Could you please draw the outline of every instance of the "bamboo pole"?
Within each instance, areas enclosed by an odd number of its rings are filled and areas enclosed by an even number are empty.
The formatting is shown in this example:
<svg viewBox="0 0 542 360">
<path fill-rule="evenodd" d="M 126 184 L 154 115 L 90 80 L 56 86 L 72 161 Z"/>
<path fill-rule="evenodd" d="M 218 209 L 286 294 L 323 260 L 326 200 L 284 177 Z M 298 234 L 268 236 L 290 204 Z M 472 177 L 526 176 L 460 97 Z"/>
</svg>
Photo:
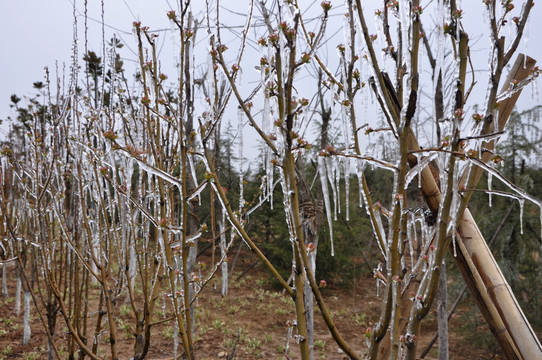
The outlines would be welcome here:
<svg viewBox="0 0 542 360">
<path fill-rule="evenodd" d="M 542 347 L 521 309 L 470 212 L 467 208 L 458 224 L 458 234 L 456 238 L 458 249 L 455 259 L 469 289 L 473 295 L 489 327 L 509 359 L 542 359 Z M 434 175 L 429 167 L 425 167 L 421 174 L 421 190 L 428 206 L 433 211 L 438 211 L 441 195 L 437 182 L 438 174 Z M 528 77 L 536 62 L 535 60 L 520 53 L 509 74 L 502 91 L 506 91 L 513 80 L 522 81 Z M 498 129 L 503 129 L 520 94 L 521 89 L 501 102 L 498 120 Z M 389 352 L 389 336 L 382 340 L 379 350 L 378 359 L 387 359 Z M 486 151 L 482 154 L 482 160 L 488 161 L 493 153 L 494 141 L 485 144 Z M 410 151 L 421 150 L 413 133 L 408 134 Z M 482 170 L 478 169 L 472 172 L 474 177 L 468 184 L 475 187 L 480 177 Z M 407 298 L 410 290 L 416 281 L 411 281 L 402 294 L 403 299 Z M 416 159 L 413 155 L 409 160 L 411 167 L 415 165 Z M 409 301 L 402 301 L 403 307 L 409 307 L 413 304 Z M 400 326 L 405 326 L 407 319 L 403 319 Z M 401 313 L 408 313 L 407 309 L 403 308 Z M 488 128 L 493 131 L 493 127 Z"/>
<path fill-rule="evenodd" d="M 467 281 L 470 290 L 479 292 L 481 296 L 474 296 L 492 331 L 499 341 L 509 359 L 542 359 L 542 347 L 536 335 L 520 307 L 511 289 L 503 275 L 487 244 L 468 209 L 466 209 L 458 227 L 460 251 L 462 255 L 456 258 L 463 275 L 470 274 Z M 521 82 L 527 78 L 535 64 L 535 60 L 520 53 L 501 90 L 501 94 L 508 90 L 514 80 Z M 498 130 L 503 129 L 520 94 L 521 89 L 511 96 L 502 101 L 499 106 L 498 123 Z M 489 161 L 496 142 L 492 141 L 485 144 L 486 151 L 482 154 L 483 161 Z M 504 327 L 492 327 L 491 324 L 500 317 Z M 476 186 L 481 174 L 481 169 L 477 169 L 476 176 L 472 185 Z M 484 311 L 482 308 L 490 309 L 493 311 Z M 487 315 L 492 315 L 491 321 Z M 497 310 L 498 316 L 493 314 Z"/>
</svg>

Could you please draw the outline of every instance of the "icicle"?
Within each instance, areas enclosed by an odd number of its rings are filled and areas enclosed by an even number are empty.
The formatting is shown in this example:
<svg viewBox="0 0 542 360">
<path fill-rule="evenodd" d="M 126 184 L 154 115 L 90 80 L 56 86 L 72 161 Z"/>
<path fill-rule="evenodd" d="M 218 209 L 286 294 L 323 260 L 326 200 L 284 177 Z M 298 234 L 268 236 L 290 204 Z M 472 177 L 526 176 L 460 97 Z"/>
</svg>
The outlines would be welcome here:
<svg viewBox="0 0 542 360">
<path fill-rule="evenodd" d="M 344 172 L 345 184 L 345 198 L 346 216 L 346 220 L 349 221 L 349 207 L 350 187 L 350 159 L 345 157 L 344 161 L 345 173 Z"/>
<path fill-rule="evenodd" d="M 417 153 L 416 156 L 418 160 L 417 165 L 410 170 L 407 174 L 405 178 L 405 184 L 404 189 L 406 189 L 412 180 L 417 176 L 418 178 L 418 186 L 421 187 L 421 174 L 424 168 L 429 165 L 432 161 L 438 157 L 438 152 L 432 152 L 427 157 L 423 157 Z"/>
<path fill-rule="evenodd" d="M 539 94 L 538 83 L 536 79 L 532 81 L 531 80 L 532 90 L 532 100 L 534 100 L 534 103 L 540 103 Z"/>
<path fill-rule="evenodd" d="M 415 220 L 414 215 L 415 214 L 411 215 L 407 223 L 407 233 L 409 234 L 408 243 L 409 252 L 411 265 L 411 269 L 415 268 L 414 267 L 414 263 L 413 261 L 414 259 L 413 242 L 418 240 L 417 239 L 416 223 Z"/>
<path fill-rule="evenodd" d="M 290 241 L 293 242 L 297 236 L 295 227 L 293 226 L 292 219 L 292 213 L 291 198 L 290 188 L 288 180 L 285 175 L 282 167 L 278 168 L 280 176 L 281 187 L 283 191 L 283 202 L 286 222 L 288 227 L 288 232 L 290 237 Z"/>
<path fill-rule="evenodd" d="M 489 207 L 492 207 L 492 179 L 493 175 L 490 173 L 488 173 L 487 178 L 488 190 L 489 203 Z"/>
<path fill-rule="evenodd" d="M 520 233 L 523 234 L 523 219 L 524 207 L 525 199 L 523 198 L 518 198 L 518 200 L 520 207 Z"/>
<path fill-rule="evenodd" d="M 222 277 L 221 292 L 222 296 L 226 296 L 228 293 L 228 270 L 227 261 L 225 260 L 227 255 L 226 250 L 226 233 L 225 226 L 226 212 L 224 207 L 223 210 L 222 218 L 219 224 L 220 234 L 220 241 L 221 255 L 224 260 L 222 261 L 221 266 Z"/>
<path fill-rule="evenodd" d="M 376 280 L 376 288 L 377 292 L 376 296 L 377 298 L 380 297 L 380 284 L 382 281 L 383 280 L 379 277 L 383 276 L 381 273 L 383 268 L 382 267 L 382 263 L 379 262 L 376 269 L 373 270 L 374 276 L 374 277 Z"/>
<path fill-rule="evenodd" d="M 338 198 L 337 189 L 335 183 L 335 173 L 336 167 L 335 169 L 334 163 L 336 160 L 337 162 L 336 157 L 333 156 L 331 157 L 324 158 L 326 162 L 327 176 L 331 187 L 333 198 L 334 209 L 333 215 L 334 213 L 334 220 L 337 221 L 337 196 Z"/>
<path fill-rule="evenodd" d="M 206 187 L 208 183 L 206 182 L 203 183 L 199 185 L 201 186 L 198 187 L 188 196 L 187 201 L 189 201 L 195 198 L 196 197 L 198 197 L 201 205 L 201 197 L 199 196 L 201 193 Z"/>
<path fill-rule="evenodd" d="M 192 178 L 193 184 L 195 188 L 198 188 L 197 177 L 196 172 L 196 168 L 194 165 L 193 156 L 194 155 L 190 154 L 187 156 L 189 163 L 190 173 Z M 198 194 L 194 196 L 198 196 L 198 200 L 200 207 L 201 205 L 201 197 L 199 197 L 199 192 Z"/>
<path fill-rule="evenodd" d="M 158 229 L 157 231 L 158 235 L 158 241 L 161 254 L 162 258 L 162 261 L 166 264 L 168 263 L 167 260 L 165 249 L 165 244 L 164 242 L 162 230 Z"/>
<path fill-rule="evenodd" d="M 381 213 L 380 209 L 376 209 L 374 210 L 375 216 L 375 230 L 374 228 L 376 238 L 378 239 L 378 237 L 376 233 L 377 230 L 379 234 L 380 234 L 383 239 L 385 246 L 389 245 L 387 239 L 385 235 L 385 230 L 383 224 L 382 225 Z M 387 260 L 387 256 L 388 252 L 387 249 L 383 249 L 379 241 L 377 241 L 378 244 L 382 254 Z"/>
<path fill-rule="evenodd" d="M 243 166 L 244 162 L 243 155 L 243 129 L 244 115 L 243 111 L 241 107 L 238 108 L 238 147 L 239 147 L 238 151 L 239 161 L 239 185 L 240 189 L 239 202 L 239 210 L 241 214 L 243 208 L 245 204 L 244 193 L 244 173 L 243 175 L 244 170 Z"/>
<path fill-rule="evenodd" d="M 293 322 L 289 320 L 287 323 L 288 324 L 287 337 L 285 349 L 285 354 L 288 354 L 289 352 L 290 340 L 292 339 L 293 329 L 293 325 L 291 324 L 295 323 L 295 321 Z"/>
<path fill-rule="evenodd" d="M 318 169 L 320 176 L 320 180 L 322 188 L 322 192 L 325 206 L 326 213 L 329 229 L 332 255 L 334 254 L 333 239 L 333 226 L 331 216 L 331 207 L 329 195 L 329 191 L 327 178 L 326 163 L 324 157 L 320 156 L 318 158 Z"/>
<path fill-rule="evenodd" d="M 334 192 L 335 198 L 335 202 L 336 206 L 334 214 L 335 218 L 335 222 L 337 219 L 337 213 L 341 214 L 340 187 L 340 181 L 341 175 L 340 166 L 339 162 L 340 162 L 339 158 L 335 156 L 331 156 L 333 167 L 333 168 L 332 172 L 335 178 L 335 183 L 334 183 L 336 188 Z"/>
<path fill-rule="evenodd" d="M 356 169 L 358 181 L 359 193 L 359 207 L 363 207 L 363 172 L 365 163 L 363 159 L 357 159 Z"/>
</svg>

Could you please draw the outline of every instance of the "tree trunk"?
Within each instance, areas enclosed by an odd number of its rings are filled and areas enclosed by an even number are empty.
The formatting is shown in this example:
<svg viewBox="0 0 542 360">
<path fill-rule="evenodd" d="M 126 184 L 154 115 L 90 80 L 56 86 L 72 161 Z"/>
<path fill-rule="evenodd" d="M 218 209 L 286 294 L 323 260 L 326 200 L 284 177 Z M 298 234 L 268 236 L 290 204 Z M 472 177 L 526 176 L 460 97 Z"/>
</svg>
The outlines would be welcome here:
<svg viewBox="0 0 542 360">
<path fill-rule="evenodd" d="M 25 291 L 24 296 L 24 314 L 23 335 L 23 345 L 28 345 L 30 342 L 31 337 L 30 318 L 30 301 L 31 295 L 29 291 Z"/>
<path fill-rule="evenodd" d="M 221 287 L 221 296 L 227 296 L 228 292 L 228 265 L 226 260 L 224 260 L 221 265 L 222 280 Z M 220 243 L 221 255 L 222 257 L 227 256 L 226 251 L 226 242 L 225 225 L 225 221 L 224 216 L 219 223 L 220 239 Z"/>
<path fill-rule="evenodd" d="M 21 296 L 22 282 L 21 278 L 20 273 L 21 270 L 17 269 L 16 291 L 15 298 L 15 313 L 18 317 L 19 316 L 21 311 Z"/>
<path fill-rule="evenodd" d="M 448 360 L 448 322 L 447 299 L 447 283 L 446 266 L 445 261 L 443 261 L 440 272 L 439 279 L 438 302 L 438 338 L 439 342 L 438 349 L 439 360 Z"/>
<path fill-rule="evenodd" d="M 6 264 L 3 264 L 2 267 L 2 294 L 6 299 L 8 296 L 7 277 L 7 273 Z"/>
</svg>

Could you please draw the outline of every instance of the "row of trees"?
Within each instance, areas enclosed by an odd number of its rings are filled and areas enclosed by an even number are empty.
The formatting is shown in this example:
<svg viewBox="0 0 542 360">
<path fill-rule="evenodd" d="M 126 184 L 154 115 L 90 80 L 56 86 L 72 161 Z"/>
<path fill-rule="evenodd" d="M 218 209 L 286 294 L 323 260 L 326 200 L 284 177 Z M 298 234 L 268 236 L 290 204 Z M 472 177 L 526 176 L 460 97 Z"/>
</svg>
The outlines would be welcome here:
<svg viewBox="0 0 542 360">
<path fill-rule="evenodd" d="M 249 2 L 243 29 L 235 40 L 224 36 L 219 4 L 207 3 L 205 17 L 196 19 L 189 0 L 167 15 L 178 37 L 178 72 L 168 76 L 158 59 L 157 34 L 138 22 L 133 23 L 138 59 L 136 86 L 131 85 L 120 56 L 122 45 L 114 38 L 103 58 L 91 51 L 85 52 L 86 79 L 80 80 L 76 61 L 65 89 L 53 81 L 34 84 L 41 97 L 21 107 L 17 97 L 11 98 L 19 118 L 2 153 L 2 257 L 16 263 L 28 306 L 32 298 L 49 336 L 49 359 L 59 356 L 54 334 L 59 316 L 69 329 L 69 357 L 99 359 L 105 346 L 114 360 L 118 358 L 116 317 L 122 300 L 130 305 L 134 319 L 134 359 L 146 358 L 155 323 L 169 320 L 176 326 L 175 357 L 195 359 L 193 333 L 194 301 L 213 277 L 222 274 L 222 294 L 227 295 L 227 253 L 238 238 L 254 252 L 295 304 L 296 320 L 292 330 L 302 359 L 312 359 L 314 302 L 318 307 L 335 341 L 350 358 L 417 358 L 420 326 L 445 282 L 442 272 L 445 256 L 450 248 L 493 333 L 509 358 L 536 358 L 542 355 L 540 344 L 510 290 L 467 207 L 483 171 L 507 188 L 496 192 L 488 179 L 489 192 L 518 199 L 522 210 L 525 199 L 541 206 L 540 202 L 502 175 L 495 147 L 521 89 L 540 74 L 533 60 L 520 54 L 505 81 L 501 81 L 505 67 L 514 57 L 533 3 L 527 0 L 517 15 L 512 2 L 483 1 L 491 42 L 487 96 L 481 112 L 472 113 L 466 102 L 477 89 L 470 60 L 468 27 L 455 1 L 441 1 L 425 6 L 418 1 L 387 1 L 375 12 L 377 33 L 369 31 L 361 1 L 347 0 L 342 9 L 327 1 L 321 2 L 312 32 L 304 10 L 296 1 Z M 339 214 L 351 223 L 372 228 L 365 238 L 378 244 L 380 264 L 373 272 L 381 289 L 382 309 L 378 323 L 366 331 L 369 347 L 365 355 L 345 342 L 328 311 L 318 278 L 316 260 L 325 227 L 330 239 L 330 255 L 334 255 L 334 222 Z M 261 250 L 275 233 L 266 212 L 281 210 L 291 267 L 291 282 Z M 324 58 L 324 45 L 331 39 L 328 21 L 336 12 L 343 18 L 344 40 L 337 47 L 337 70 L 332 70 L 333 60 Z M 260 176 L 249 176 L 243 160 L 244 138 L 260 137 L 262 166 Z M 387 185 L 371 183 L 367 165 L 390 173 L 386 199 L 375 199 L 371 187 Z M 212 264 L 204 270 L 196 268 L 198 242 L 207 239 L 213 246 Z M 417 135 L 425 116 L 430 120 L 438 141 L 420 146 Z M 224 136 L 229 117 L 237 117 L 235 146 Z M 367 216 L 350 209 L 351 187 L 358 189 L 357 200 Z M 155 319 L 155 308 L 165 303 L 170 316 L 163 320 Z M 99 302 L 96 310 L 85 300 L 98 288 Z M 244 79 L 254 66 L 260 73 L 255 81 Z M 264 232 L 250 230 L 252 221 L 263 223 Z M 227 154 L 237 150 L 238 161 L 232 165 Z M 250 195 L 248 182 L 257 182 L 258 192 Z M 429 99 L 421 95 L 424 87 L 432 90 Z M 421 63 L 430 65 L 430 71 L 421 72 Z M 257 47 L 257 56 L 250 56 L 250 46 Z M 420 109 L 432 107 L 427 117 Z M 509 26 L 513 35 L 506 43 Z"/>
</svg>

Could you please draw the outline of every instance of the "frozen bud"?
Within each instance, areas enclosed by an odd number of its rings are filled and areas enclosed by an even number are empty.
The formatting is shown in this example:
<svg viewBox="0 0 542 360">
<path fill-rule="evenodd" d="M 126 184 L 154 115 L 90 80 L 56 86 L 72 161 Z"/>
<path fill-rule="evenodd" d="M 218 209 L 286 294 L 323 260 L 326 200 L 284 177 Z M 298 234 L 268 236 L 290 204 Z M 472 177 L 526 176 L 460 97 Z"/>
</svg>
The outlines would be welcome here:
<svg viewBox="0 0 542 360">
<path fill-rule="evenodd" d="M 503 161 L 503 159 L 500 155 L 496 155 L 492 157 L 491 160 L 493 162 L 496 164 L 497 164 Z"/>
<path fill-rule="evenodd" d="M 457 9 L 455 10 L 453 10 L 452 14 L 452 18 L 457 19 L 455 20 L 460 19 L 461 19 L 463 15 L 463 10 Z"/>
<path fill-rule="evenodd" d="M 477 123 L 481 121 L 483 119 L 483 115 L 478 113 L 472 115 L 473 120 Z"/>
<path fill-rule="evenodd" d="M 142 96 L 141 103 L 144 105 L 149 105 L 151 101 L 149 97 L 148 96 L 144 96 L 143 98 Z"/>
<path fill-rule="evenodd" d="M 159 225 L 161 227 L 165 227 L 167 225 L 168 221 L 166 218 L 162 218 L 161 220 L 160 218 Z"/>
<path fill-rule="evenodd" d="M 189 29 L 188 29 L 184 31 L 184 33 L 187 39 L 189 39 L 194 35 L 194 31 Z"/>
<path fill-rule="evenodd" d="M 470 158 L 474 158 L 478 157 L 478 151 L 472 149 L 467 152 L 467 156 Z"/>
<path fill-rule="evenodd" d="M 330 1 L 322 1 L 321 6 L 325 12 L 329 11 L 330 10 L 332 6 Z"/>
<path fill-rule="evenodd" d="M 423 9 L 422 6 L 415 6 L 412 8 L 412 12 L 417 15 L 419 15 L 423 13 Z"/>
<path fill-rule="evenodd" d="M 103 136 L 107 139 L 111 141 L 115 141 L 118 137 L 118 135 L 112 130 L 108 130 L 103 133 Z"/>
<path fill-rule="evenodd" d="M 399 5 L 398 1 L 396 0 L 391 0 L 393 1 L 389 1 L 387 5 L 389 9 L 396 9 L 394 10 L 398 9 Z"/>
<path fill-rule="evenodd" d="M 462 108 L 461 108 L 454 110 L 454 117 L 457 119 L 462 119 L 464 114 L 464 112 Z"/>
<path fill-rule="evenodd" d="M 321 280 L 320 281 L 320 288 L 323 288 L 327 286 L 327 282 L 323 279 Z"/>
</svg>

